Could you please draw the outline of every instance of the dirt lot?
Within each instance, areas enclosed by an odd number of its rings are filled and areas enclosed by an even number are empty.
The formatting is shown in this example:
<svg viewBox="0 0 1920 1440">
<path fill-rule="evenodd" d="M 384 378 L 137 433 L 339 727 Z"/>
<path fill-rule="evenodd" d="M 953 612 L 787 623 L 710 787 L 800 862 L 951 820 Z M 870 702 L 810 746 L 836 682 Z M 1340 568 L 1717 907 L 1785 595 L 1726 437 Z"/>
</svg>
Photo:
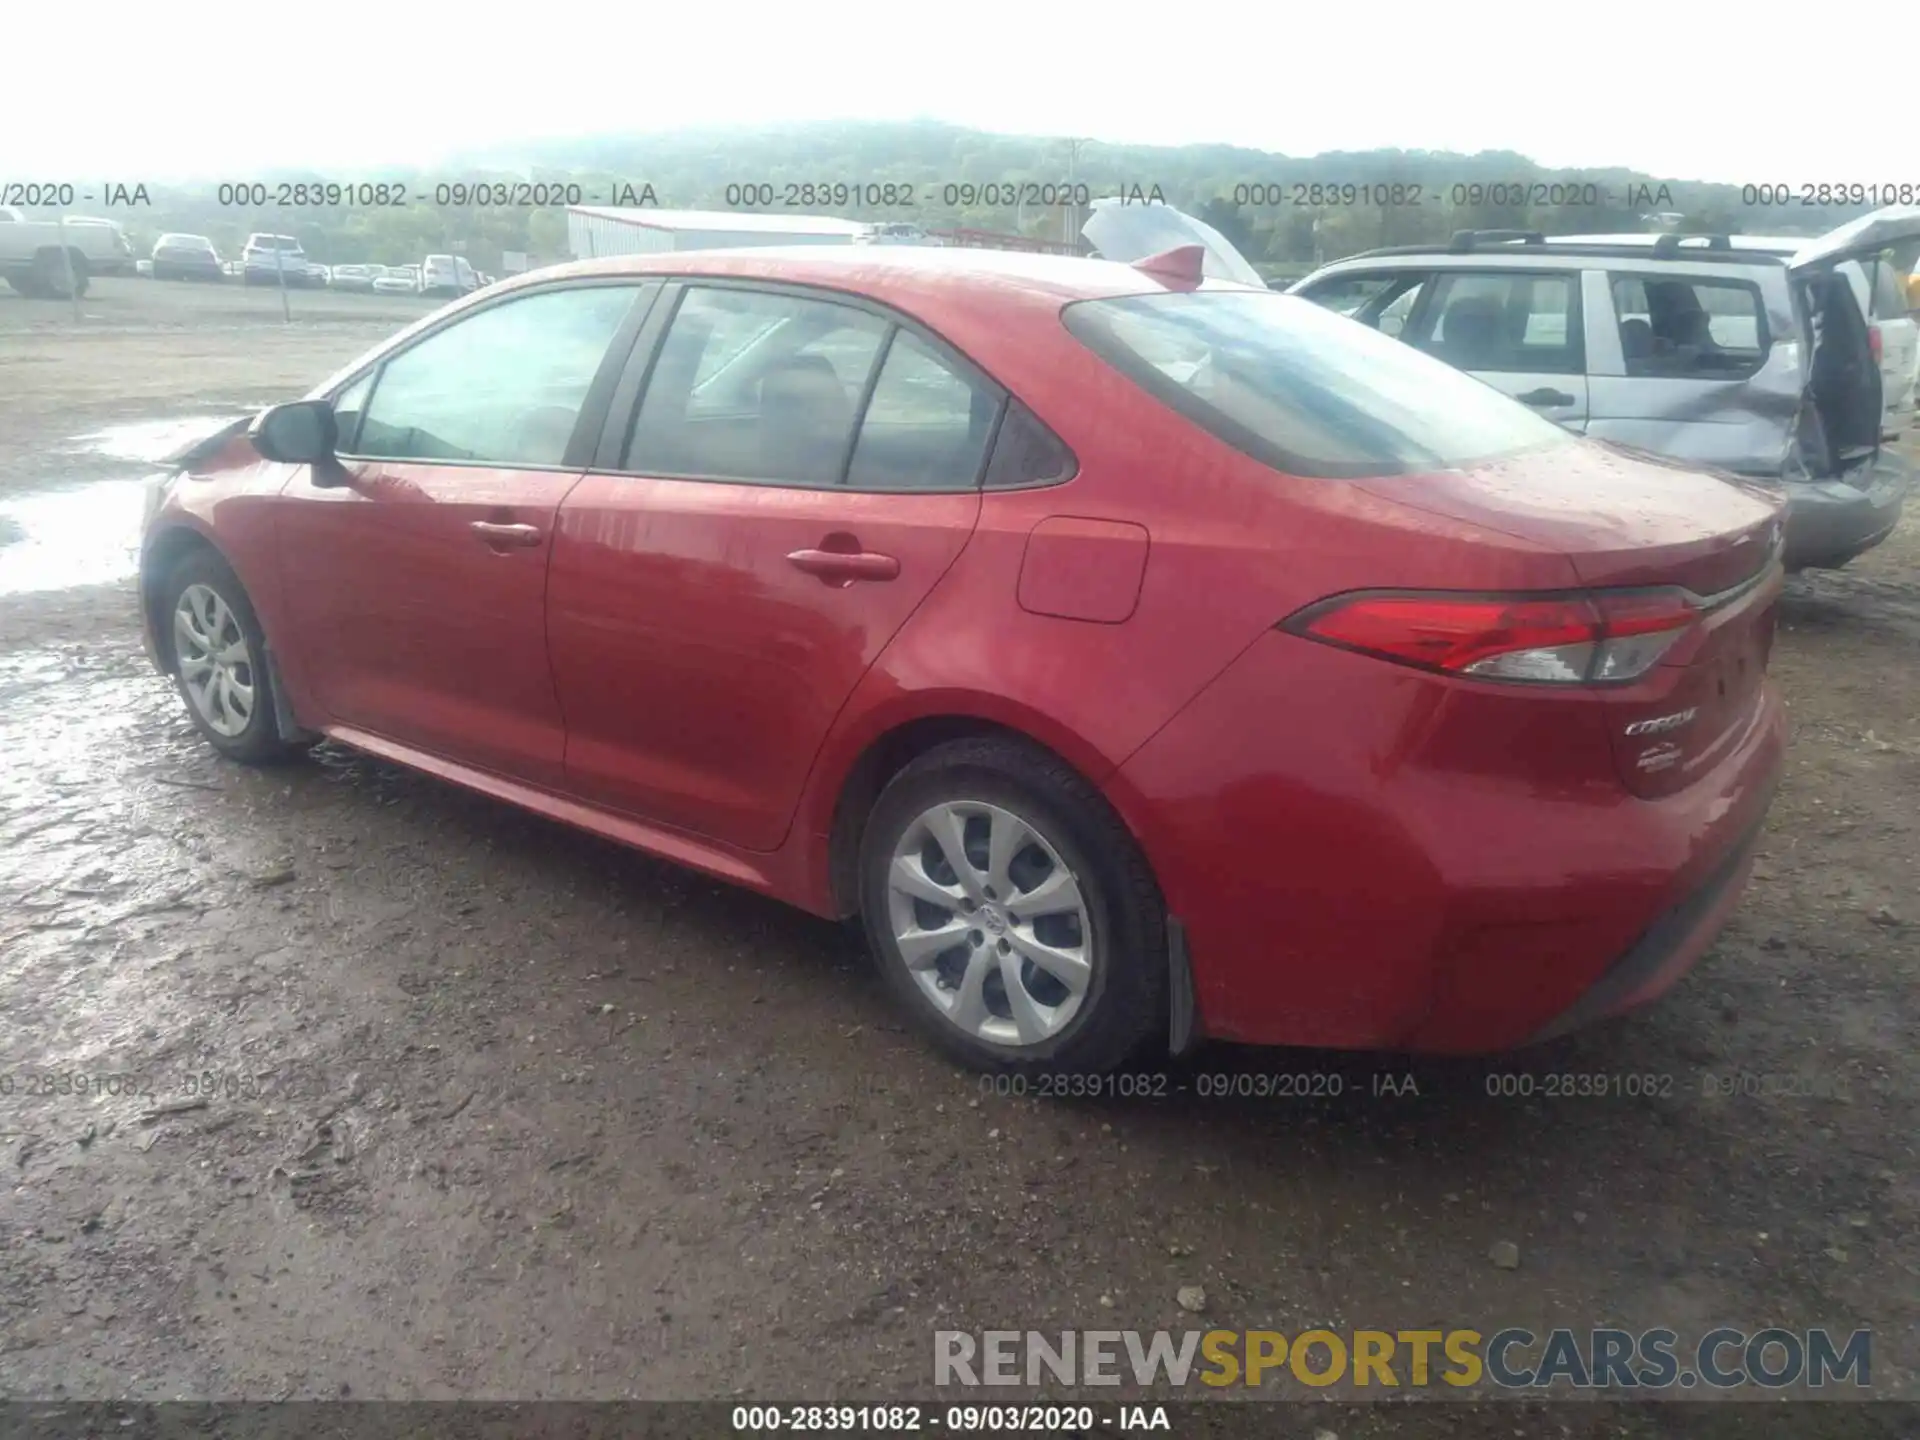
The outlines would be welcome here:
<svg viewBox="0 0 1920 1440">
<path fill-rule="evenodd" d="M 0 1066 L 13 1080 L 0 1101 L 0 1394 L 18 1397 L 931 1397 L 934 1329 L 1189 1328 L 1175 1291 L 1204 1285 L 1210 1327 L 1501 1326 L 1873 1326 L 1875 1392 L 1919 1397 L 1920 1225 L 1913 1058 L 1920 1008 L 1920 518 L 1847 572 L 1794 582 L 1776 658 L 1795 726 L 1791 765 L 1754 886 L 1713 955 L 1654 1011 L 1517 1059 L 1467 1064 L 1209 1051 L 1184 1072 L 1339 1071 L 1342 1099 L 1053 1103 L 988 1096 L 905 1033 L 843 931 L 393 767 L 333 749 L 278 775 L 218 763 L 139 652 L 129 579 L 138 478 L 175 423 L 297 393 L 412 316 L 418 304 L 296 293 L 286 326 L 274 294 L 103 280 L 76 328 L 65 305 L 0 297 Z M 1664 1098 L 1491 1098 L 1499 1075 L 1561 1071 L 1674 1077 Z M 1524 1432 L 1455 1404 L 1425 1421 L 1447 1434 Z M 1572 1405 L 1526 1434 L 1601 1433 Z M 1879 1433 L 1851 1406 L 1802 1433 Z M 1705 1075 L 1749 1075 L 1755 1095 L 1705 1095 Z M 1419 1092 L 1375 1099 L 1372 1076 L 1412 1072 Z M 1341 1420 L 1342 1437 L 1388 1432 L 1379 1408 Z M 1289 1410 L 1269 1433 L 1311 1435 L 1323 1422 Z M 1517 1270 L 1489 1262 L 1497 1241 L 1518 1245 Z"/>
</svg>

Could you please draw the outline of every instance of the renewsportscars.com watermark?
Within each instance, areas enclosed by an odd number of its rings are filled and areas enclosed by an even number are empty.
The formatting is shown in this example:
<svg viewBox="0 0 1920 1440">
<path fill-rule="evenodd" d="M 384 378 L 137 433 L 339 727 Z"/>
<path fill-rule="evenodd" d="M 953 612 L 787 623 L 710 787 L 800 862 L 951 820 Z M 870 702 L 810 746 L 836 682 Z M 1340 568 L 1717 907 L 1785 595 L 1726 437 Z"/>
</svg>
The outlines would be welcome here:
<svg viewBox="0 0 1920 1440">
<path fill-rule="evenodd" d="M 1380 1390 L 1436 1387 L 1538 1391 L 1554 1389 L 1637 1391 L 1848 1386 L 1863 1390 L 1871 1384 L 1871 1331 L 1859 1328 L 1841 1337 L 1821 1327 L 1801 1331 L 1721 1327 L 1688 1344 L 1672 1329 L 1552 1329 L 1544 1337 L 1518 1327 L 1487 1334 L 1473 1330 L 1306 1330 L 1290 1336 L 1279 1331 L 936 1331 L 934 1338 L 934 1377 L 936 1386 L 1154 1385 L 1261 1388 L 1338 1385 Z"/>
</svg>

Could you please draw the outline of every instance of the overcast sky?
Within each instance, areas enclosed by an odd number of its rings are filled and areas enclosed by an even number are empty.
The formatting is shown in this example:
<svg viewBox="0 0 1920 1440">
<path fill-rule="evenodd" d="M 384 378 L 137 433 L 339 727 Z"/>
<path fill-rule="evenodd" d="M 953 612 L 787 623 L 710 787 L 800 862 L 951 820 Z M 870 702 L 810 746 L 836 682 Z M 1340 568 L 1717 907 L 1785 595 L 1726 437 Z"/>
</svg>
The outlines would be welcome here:
<svg viewBox="0 0 1920 1440">
<path fill-rule="evenodd" d="M 420 1 L 373 6 L 276 0 L 191 6 L 100 0 L 84 7 L 17 3 L 5 26 L 10 64 L 0 85 L 0 180 L 242 179 L 280 165 L 347 170 L 435 162 L 446 153 L 534 138 L 669 129 L 680 125 L 926 117 L 1002 131 L 1160 144 L 1222 142 L 1299 155 L 1379 147 L 1519 151 L 1549 166 L 1624 165 L 1667 178 L 1748 181 L 1920 181 L 1920 160 L 1901 100 L 1911 62 L 1898 11 L 1856 14 L 1859 74 L 1836 75 L 1831 44 L 1813 79 L 1802 73 L 1791 11 L 1630 0 L 1597 8 L 1504 4 L 1320 6 L 1050 3 L 1046 0 L 848 0 L 563 7 Z"/>
</svg>

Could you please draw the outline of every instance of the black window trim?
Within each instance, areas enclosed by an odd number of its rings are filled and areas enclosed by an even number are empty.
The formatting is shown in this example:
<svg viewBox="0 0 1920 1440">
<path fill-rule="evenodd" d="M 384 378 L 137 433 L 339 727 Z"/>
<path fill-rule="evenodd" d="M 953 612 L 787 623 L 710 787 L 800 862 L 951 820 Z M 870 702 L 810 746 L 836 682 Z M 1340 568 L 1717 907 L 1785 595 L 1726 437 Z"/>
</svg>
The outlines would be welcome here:
<svg viewBox="0 0 1920 1440">
<path fill-rule="evenodd" d="M 678 273 L 661 277 L 664 287 L 634 344 L 616 386 L 588 467 L 591 473 L 610 476 L 811 491 L 822 493 L 920 495 L 981 493 L 1012 400 L 1018 397 L 987 369 L 924 323 L 869 296 L 829 286 L 756 277 Z M 687 292 L 696 289 L 738 290 L 838 305 L 870 314 L 888 325 L 860 398 L 838 482 L 830 485 L 745 479 L 735 476 L 667 473 L 627 468 L 626 453 L 666 337 Z M 847 484 L 866 415 L 895 335 L 904 330 L 964 380 L 996 398 L 994 415 L 973 480 L 967 485 L 872 486 Z M 996 492 L 1050 487 L 1066 483 L 1079 474 L 1079 459 L 1030 404 L 1025 407 L 1053 437 L 1070 461 L 1058 478 L 990 487 Z"/>
<path fill-rule="evenodd" d="M 1502 369 L 1486 368 L 1465 372 L 1477 374 L 1544 374 L 1575 376 L 1588 376 L 1590 359 L 1585 331 L 1584 295 L 1580 270 L 1554 267 L 1525 267 L 1473 266 L 1438 269 L 1430 272 L 1435 283 L 1421 295 L 1400 337 L 1417 350 L 1448 363 L 1445 356 L 1428 347 L 1433 310 L 1446 279 L 1458 276 L 1560 280 L 1571 294 L 1568 315 L 1570 343 L 1574 353 L 1572 369 L 1521 368 Z"/>
<path fill-rule="evenodd" d="M 369 464 L 417 464 L 448 468 L 503 469 L 573 473 L 585 471 L 617 384 L 631 352 L 664 288 L 658 277 L 644 274 L 591 276 L 537 284 L 494 295 L 439 319 L 330 389 L 324 396 L 332 405 L 363 379 L 371 379 L 369 391 L 350 437 L 341 437 L 342 445 L 355 445 L 388 363 L 483 312 L 540 295 L 596 288 L 631 288 L 635 293 L 628 311 L 616 329 L 585 396 L 560 464 L 504 464 L 492 461 L 374 456 L 343 448 L 336 452 L 341 460 Z"/>
<path fill-rule="evenodd" d="M 1648 281 L 1691 284 L 1745 290 L 1753 299 L 1756 322 L 1757 357 L 1750 368 L 1697 374 L 1635 373 L 1627 367 L 1633 363 L 1625 357 L 1622 344 L 1622 375 L 1614 378 L 1719 383 L 1749 379 L 1764 369 L 1771 355 L 1773 340 L 1768 321 L 1765 297 L 1757 281 L 1721 275 L 1681 274 L 1656 270 L 1609 269 L 1605 270 L 1608 297 L 1616 328 L 1622 324 L 1616 286 L 1622 280 L 1638 281 L 1644 286 Z"/>
</svg>

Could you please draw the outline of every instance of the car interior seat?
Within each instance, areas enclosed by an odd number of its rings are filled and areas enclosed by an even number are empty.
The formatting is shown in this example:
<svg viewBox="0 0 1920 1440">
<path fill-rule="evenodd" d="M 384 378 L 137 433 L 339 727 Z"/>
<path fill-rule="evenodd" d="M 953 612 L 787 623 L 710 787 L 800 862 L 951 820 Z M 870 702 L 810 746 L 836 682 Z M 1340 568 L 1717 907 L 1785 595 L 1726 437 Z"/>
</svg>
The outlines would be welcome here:
<svg viewBox="0 0 1920 1440">
<path fill-rule="evenodd" d="M 758 428 L 760 473 L 764 477 L 818 485 L 839 483 L 853 420 L 853 406 L 832 364 L 823 355 L 791 354 L 767 370 L 760 379 Z"/>
<path fill-rule="evenodd" d="M 1447 359 L 1460 368 L 1473 369 L 1489 364 L 1500 348 L 1501 313 L 1492 299 L 1476 296 L 1467 296 L 1454 301 L 1444 312 L 1442 327 L 1442 345 Z"/>
</svg>

